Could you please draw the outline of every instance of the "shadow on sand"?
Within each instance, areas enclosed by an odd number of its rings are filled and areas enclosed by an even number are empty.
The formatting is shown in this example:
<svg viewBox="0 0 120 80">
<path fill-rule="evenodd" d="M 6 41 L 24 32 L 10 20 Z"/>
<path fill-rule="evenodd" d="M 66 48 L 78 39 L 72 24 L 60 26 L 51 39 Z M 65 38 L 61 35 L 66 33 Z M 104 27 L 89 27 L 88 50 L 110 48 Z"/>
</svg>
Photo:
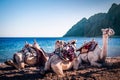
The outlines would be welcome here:
<svg viewBox="0 0 120 80">
<path fill-rule="evenodd" d="M 44 75 L 40 75 L 40 73 L 39 69 L 38 69 L 35 67 L 28 67 L 21 71 L 17 70 L 12 67 L 8 66 L 2 66 L 2 69 L 0 66 L 0 80 L 2 79 L 3 80 L 26 80 L 30 79 L 28 80 L 43 79 L 56 79 L 54 80 L 58 79 L 63 80 L 63 79 L 68 80 L 75 79 L 79 79 L 83 80 L 87 79 L 96 80 L 112 80 L 112 79 L 116 80 L 120 79 L 120 62 L 115 62 L 111 64 L 107 64 L 106 66 L 100 68 L 92 67 L 87 67 L 87 65 L 84 69 L 80 69 L 76 71 L 71 70 L 65 71 L 64 70 L 65 77 L 61 78 L 57 77 L 57 76 L 54 72 L 50 71 L 52 72 L 46 72 L 48 73 Z"/>
</svg>

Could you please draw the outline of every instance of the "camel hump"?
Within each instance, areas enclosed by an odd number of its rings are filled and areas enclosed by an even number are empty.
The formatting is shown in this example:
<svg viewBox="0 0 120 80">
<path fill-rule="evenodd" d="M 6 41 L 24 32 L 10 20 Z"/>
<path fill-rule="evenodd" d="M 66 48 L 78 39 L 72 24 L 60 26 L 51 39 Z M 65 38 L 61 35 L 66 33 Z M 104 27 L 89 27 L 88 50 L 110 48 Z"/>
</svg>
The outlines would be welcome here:
<svg viewBox="0 0 120 80">
<path fill-rule="evenodd" d="M 94 51 L 94 50 L 98 44 L 98 43 L 94 41 L 93 43 L 92 41 L 89 47 L 89 51 Z"/>
</svg>

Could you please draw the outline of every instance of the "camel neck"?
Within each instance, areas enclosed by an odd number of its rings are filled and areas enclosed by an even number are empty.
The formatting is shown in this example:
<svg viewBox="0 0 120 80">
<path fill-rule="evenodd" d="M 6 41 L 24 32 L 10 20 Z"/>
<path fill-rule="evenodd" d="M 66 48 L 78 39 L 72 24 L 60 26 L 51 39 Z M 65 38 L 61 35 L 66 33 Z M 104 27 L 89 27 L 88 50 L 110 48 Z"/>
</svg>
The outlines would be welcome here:
<svg viewBox="0 0 120 80">
<path fill-rule="evenodd" d="M 102 54 L 102 60 L 104 60 L 107 56 L 107 50 L 108 46 L 107 48 L 108 44 L 108 35 L 103 35 L 103 41 Z"/>
</svg>

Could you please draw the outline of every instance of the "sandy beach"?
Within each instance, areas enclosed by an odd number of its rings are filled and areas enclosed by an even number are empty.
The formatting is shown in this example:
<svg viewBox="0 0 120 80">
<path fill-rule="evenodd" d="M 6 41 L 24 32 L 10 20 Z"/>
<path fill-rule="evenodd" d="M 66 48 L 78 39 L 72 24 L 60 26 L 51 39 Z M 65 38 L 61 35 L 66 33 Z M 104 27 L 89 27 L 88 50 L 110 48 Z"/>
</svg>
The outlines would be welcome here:
<svg viewBox="0 0 120 80">
<path fill-rule="evenodd" d="M 120 57 L 114 57 L 110 58 L 107 58 L 106 61 L 106 63 L 107 61 L 106 66 L 99 68 L 93 67 L 86 65 L 85 64 L 83 69 L 75 70 L 77 71 L 73 70 L 64 71 L 65 77 L 61 78 L 57 77 L 57 75 L 53 72 L 52 71 L 48 72 L 44 75 L 40 75 L 40 73 L 39 68 L 33 67 L 27 67 L 23 70 L 21 71 L 17 70 L 14 68 L 4 64 L 5 63 L 0 63 L 0 80 L 59 80 L 57 79 L 62 80 L 74 80 L 72 79 L 77 80 L 120 80 Z"/>
</svg>

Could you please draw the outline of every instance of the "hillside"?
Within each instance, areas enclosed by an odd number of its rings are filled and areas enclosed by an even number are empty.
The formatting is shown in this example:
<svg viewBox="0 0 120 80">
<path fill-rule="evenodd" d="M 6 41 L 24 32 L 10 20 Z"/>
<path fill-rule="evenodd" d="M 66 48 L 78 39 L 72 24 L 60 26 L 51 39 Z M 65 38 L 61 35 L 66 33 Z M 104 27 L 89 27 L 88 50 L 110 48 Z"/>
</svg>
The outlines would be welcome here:
<svg viewBox="0 0 120 80">
<path fill-rule="evenodd" d="M 120 36 L 120 4 L 116 5 L 118 4 L 113 3 L 111 7 L 108 11 L 107 13 L 99 13 L 92 16 L 88 19 L 84 18 L 74 25 L 73 25 L 71 29 L 67 31 L 67 33 L 62 37 L 74 37 L 72 36 L 77 37 L 97 37 L 102 35 L 101 30 L 103 28 L 109 28 L 107 27 L 113 28 L 115 32 L 115 36 Z"/>
</svg>

